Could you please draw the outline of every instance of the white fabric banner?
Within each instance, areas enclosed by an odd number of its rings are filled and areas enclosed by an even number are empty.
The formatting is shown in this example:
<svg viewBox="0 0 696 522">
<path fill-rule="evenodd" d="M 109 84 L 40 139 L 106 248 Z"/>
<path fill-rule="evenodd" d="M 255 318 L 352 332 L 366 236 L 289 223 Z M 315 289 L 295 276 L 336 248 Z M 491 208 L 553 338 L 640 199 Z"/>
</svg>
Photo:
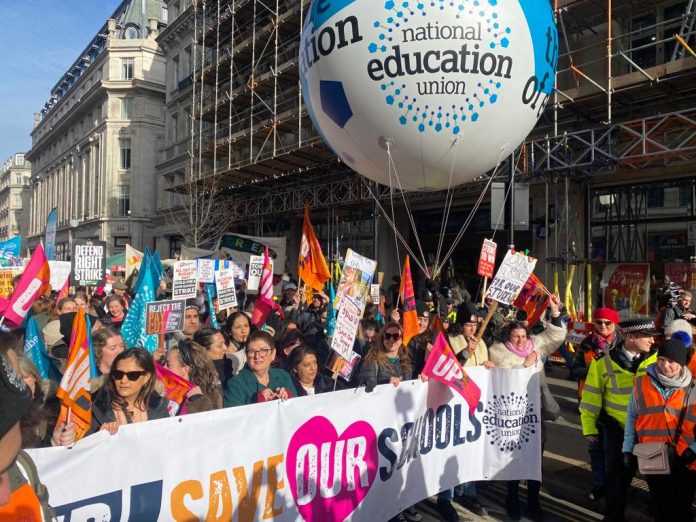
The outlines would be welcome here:
<svg viewBox="0 0 696 522">
<path fill-rule="evenodd" d="M 114 437 L 102 432 L 82 440 L 71 448 L 50 448 L 30 451 L 59 516 L 65 521 L 100 520 L 232 520 L 239 522 L 262 520 L 321 522 L 386 520 L 420 500 L 461 483 L 478 480 L 537 479 L 541 477 L 540 405 L 539 378 L 535 370 L 490 370 L 479 367 L 466 369 L 482 391 L 481 400 L 473 414 L 458 394 L 438 382 L 405 381 L 397 389 L 390 385 L 378 386 L 371 394 L 359 389 L 265 403 L 123 426 Z"/>
</svg>

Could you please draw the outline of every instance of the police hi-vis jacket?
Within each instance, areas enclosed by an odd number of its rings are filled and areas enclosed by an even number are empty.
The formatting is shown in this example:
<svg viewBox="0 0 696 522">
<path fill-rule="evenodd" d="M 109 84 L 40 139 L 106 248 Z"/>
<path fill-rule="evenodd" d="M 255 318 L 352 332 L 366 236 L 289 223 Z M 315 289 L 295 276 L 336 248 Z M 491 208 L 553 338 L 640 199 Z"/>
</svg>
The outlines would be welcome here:
<svg viewBox="0 0 696 522">
<path fill-rule="evenodd" d="M 602 412 L 614 419 L 623 427 L 625 426 L 628 407 L 630 402 L 635 380 L 639 376 L 644 375 L 648 366 L 656 361 L 657 357 L 656 352 L 645 353 L 630 362 L 623 352 L 622 342 L 606 354 L 600 354 L 591 362 L 581 399 L 580 410 L 582 429 L 585 436 L 598 434 L 597 425 Z"/>
</svg>

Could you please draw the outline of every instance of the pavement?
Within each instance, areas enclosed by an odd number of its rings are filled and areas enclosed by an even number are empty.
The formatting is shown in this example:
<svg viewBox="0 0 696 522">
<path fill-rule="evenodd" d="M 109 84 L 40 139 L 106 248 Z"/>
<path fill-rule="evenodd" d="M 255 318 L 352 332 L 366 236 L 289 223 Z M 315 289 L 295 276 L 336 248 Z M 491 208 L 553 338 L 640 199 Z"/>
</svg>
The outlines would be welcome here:
<svg viewBox="0 0 696 522">
<path fill-rule="evenodd" d="M 547 422 L 547 436 L 543 457 L 541 502 L 546 522 L 569 521 L 585 522 L 602 520 L 603 500 L 593 501 L 585 496 L 592 486 L 592 482 L 586 443 L 581 430 L 577 396 L 577 383 L 566 379 L 568 372 L 564 367 L 554 365 L 547 377 L 550 389 L 561 407 L 561 416 L 555 422 Z M 478 483 L 479 501 L 488 508 L 488 517 L 480 517 L 468 511 L 458 504 L 454 504 L 462 521 L 509 521 L 504 508 L 506 487 L 504 482 Z M 628 496 L 626 519 L 635 522 L 651 521 L 649 492 L 645 481 L 638 477 L 633 480 Z M 436 497 L 431 497 L 418 504 L 418 509 L 423 515 L 425 522 L 443 521 L 435 508 Z M 523 482 L 520 491 L 520 497 L 524 512 L 526 489 Z M 523 521 L 530 520 L 523 517 Z"/>
</svg>

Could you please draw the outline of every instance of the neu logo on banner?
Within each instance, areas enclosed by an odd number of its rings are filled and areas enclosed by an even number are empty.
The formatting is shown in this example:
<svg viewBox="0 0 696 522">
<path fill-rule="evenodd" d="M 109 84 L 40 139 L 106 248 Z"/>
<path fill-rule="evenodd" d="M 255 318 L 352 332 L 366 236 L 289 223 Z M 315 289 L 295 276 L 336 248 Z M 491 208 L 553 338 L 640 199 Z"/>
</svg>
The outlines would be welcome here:
<svg viewBox="0 0 696 522">
<path fill-rule="evenodd" d="M 540 420 L 533 403 L 529 399 L 527 394 L 522 395 L 511 392 L 507 395 L 493 395 L 493 400 L 489 400 L 485 408 L 482 422 L 486 430 L 486 435 L 490 438 L 491 444 L 497 446 L 501 452 L 511 452 L 521 449 L 523 445 L 534 439 L 533 435 L 540 429 Z"/>
</svg>

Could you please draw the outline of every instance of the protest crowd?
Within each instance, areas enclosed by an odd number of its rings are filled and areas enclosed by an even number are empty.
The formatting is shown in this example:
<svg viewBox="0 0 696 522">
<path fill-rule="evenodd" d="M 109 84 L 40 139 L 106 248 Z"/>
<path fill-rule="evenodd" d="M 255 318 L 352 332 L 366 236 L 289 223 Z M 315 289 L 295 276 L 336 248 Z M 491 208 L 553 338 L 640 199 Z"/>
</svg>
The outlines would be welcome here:
<svg viewBox="0 0 696 522">
<path fill-rule="evenodd" d="M 47 263 L 40 246 L 15 284 L 15 292 L 5 305 L 0 340 L 0 519 L 15 513 L 31 513 L 39 520 L 51 520 L 50 494 L 42 485 L 24 449 L 71 445 L 103 429 L 115 435 L 123 425 L 174 416 L 363 387 L 369 392 L 379 385 L 398 385 L 405 380 L 429 378 L 424 371 L 437 337 L 442 334 L 464 371 L 474 366 L 513 369 L 535 367 L 540 375 L 543 420 L 554 421 L 561 412 L 543 377 L 549 356 L 560 348 L 573 380 L 578 380 L 578 402 L 594 482 L 587 489 L 591 500 L 604 499 L 606 521 L 624 521 L 627 489 L 638 470 L 647 478 L 656 520 L 693 520 L 692 504 L 696 482 L 696 397 L 692 377 L 696 364 L 693 354 L 690 294 L 684 291 L 659 317 L 663 332 L 650 317 L 623 319 L 610 308 L 594 309 L 594 330 L 571 352 L 566 340 L 569 315 L 558 299 L 530 274 L 534 297 L 505 306 L 488 296 L 478 304 L 459 279 L 414 290 L 408 260 L 390 287 L 371 293 L 361 273 L 346 260 L 342 273 L 332 277 L 307 219 L 298 278 L 286 272 L 273 278 L 267 250 L 257 290 L 250 290 L 246 281 L 231 277 L 235 297 L 230 302 L 228 289 L 218 283 L 227 277 L 224 261 L 215 260 L 218 284 L 194 282 L 192 295 L 178 300 L 177 264 L 168 269 L 146 250 L 137 275 L 111 283 L 110 288 L 77 286 L 69 278 L 61 288 L 51 288 L 43 271 Z M 509 518 L 545 519 L 539 498 L 542 482 L 529 479 L 526 495 L 521 495 L 519 481 L 508 481 L 505 509 Z M 444 520 L 460 520 L 453 501 L 481 517 L 487 514 L 477 495 L 477 483 L 471 482 L 438 493 L 436 507 Z M 334 349 L 335 330 L 342 328 L 339 310 L 354 305 L 358 311 L 357 330 L 348 336 L 349 356 Z M 396 521 L 424 519 L 415 505 L 392 518 Z M 31 290 L 31 280 L 42 280 L 42 288 Z M 12 305 L 23 295 L 26 309 Z M 542 448 L 546 436 L 542 421 Z"/>
</svg>

